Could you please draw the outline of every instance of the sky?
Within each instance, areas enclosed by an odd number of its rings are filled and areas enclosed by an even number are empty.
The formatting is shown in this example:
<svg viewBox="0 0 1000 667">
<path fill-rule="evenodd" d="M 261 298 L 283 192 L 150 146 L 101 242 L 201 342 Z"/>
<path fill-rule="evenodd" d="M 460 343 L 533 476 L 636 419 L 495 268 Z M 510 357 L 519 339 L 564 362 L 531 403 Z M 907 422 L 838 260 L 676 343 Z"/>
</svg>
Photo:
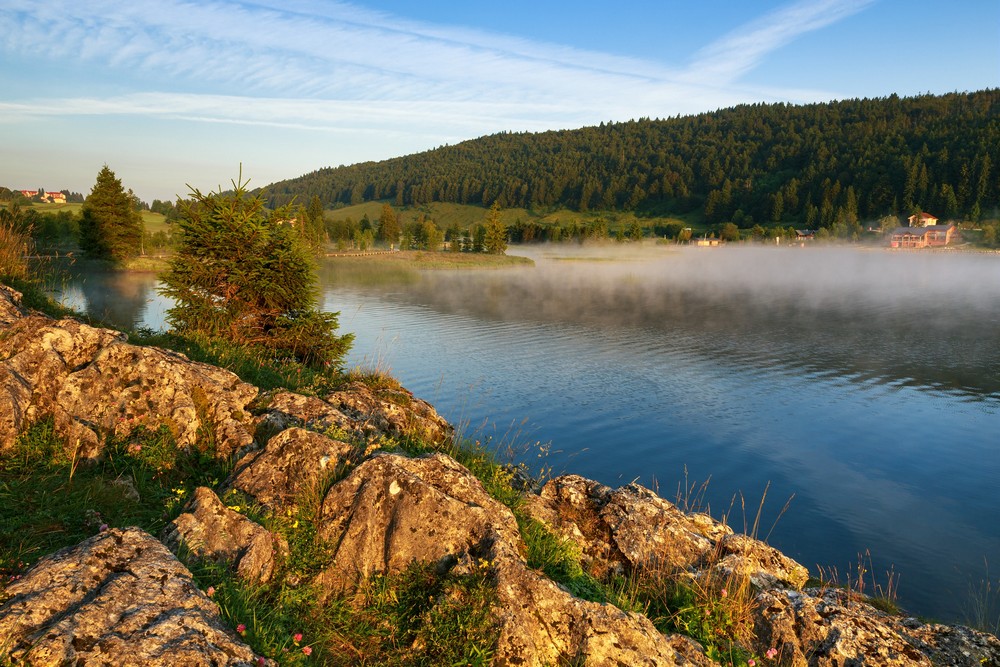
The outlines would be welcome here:
<svg viewBox="0 0 1000 667">
<path fill-rule="evenodd" d="M 1000 2 L 993 0 L 539 0 L 478 1 L 328 0 L 0 0 L 0 185 L 16 189 L 68 190 L 88 194 L 105 163 L 145 202 L 225 188 L 241 172 L 253 188 L 328 167 L 406 155 L 495 133 L 570 129 L 612 121 L 694 114 L 744 103 L 781 102 L 798 104 L 851 98 L 938 94 L 1000 87 Z"/>
</svg>

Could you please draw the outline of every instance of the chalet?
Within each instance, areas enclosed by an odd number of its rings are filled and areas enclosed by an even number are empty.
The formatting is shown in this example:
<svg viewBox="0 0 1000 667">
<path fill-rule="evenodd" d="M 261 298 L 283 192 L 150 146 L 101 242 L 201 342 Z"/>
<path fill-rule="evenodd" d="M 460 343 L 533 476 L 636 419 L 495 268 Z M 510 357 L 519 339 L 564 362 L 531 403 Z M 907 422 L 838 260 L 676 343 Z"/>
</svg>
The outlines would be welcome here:
<svg viewBox="0 0 1000 667">
<path fill-rule="evenodd" d="M 911 248 L 944 247 L 956 240 L 957 232 L 955 225 L 929 225 L 931 226 L 899 227 L 892 232 L 890 239 L 890 248 Z"/>
<path fill-rule="evenodd" d="M 806 230 L 795 230 L 796 240 L 813 240 L 815 237 L 815 230 L 804 229 Z"/>
<path fill-rule="evenodd" d="M 937 226 L 938 218 L 937 218 L 930 214 L 925 212 L 920 212 L 920 213 L 912 215 L 908 217 L 909 227 L 920 227 Z"/>
<path fill-rule="evenodd" d="M 65 204 L 67 200 L 65 194 L 61 192 L 48 192 L 41 189 L 37 191 L 31 190 L 19 190 L 20 194 L 29 199 L 33 199 L 36 197 L 40 197 L 41 201 L 45 202 Z"/>
</svg>

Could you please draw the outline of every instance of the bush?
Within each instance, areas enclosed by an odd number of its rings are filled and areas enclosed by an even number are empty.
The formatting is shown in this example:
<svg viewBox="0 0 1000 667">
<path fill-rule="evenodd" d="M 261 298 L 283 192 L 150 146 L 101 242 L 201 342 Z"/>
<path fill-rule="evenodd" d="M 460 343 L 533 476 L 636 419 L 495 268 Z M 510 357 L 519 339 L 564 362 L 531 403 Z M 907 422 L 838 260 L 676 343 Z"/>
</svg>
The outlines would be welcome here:
<svg viewBox="0 0 1000 667">
<path fill-rule="evenodd" d="M 163 280 L 162 293 L 177 304 L 167 312 L 167 318 L 178 333 L 203 335 L 237 344 L 270 349 L 277 358 L 293 358 L 314 367 L 339 366 L 354 336 L 336 335 L 337 315 L 316 310 L 317 282 L 314 265 L 297 227 L 299 222 L 290 217 L 286 208 L 268 212 L 261 194 L 250 195 L 241 179 L 233 182 L 234 191 L 204 194 L 193 188 L 191 199 L 182 203 L 178 229 L 178 249 Z"/>
</svg>

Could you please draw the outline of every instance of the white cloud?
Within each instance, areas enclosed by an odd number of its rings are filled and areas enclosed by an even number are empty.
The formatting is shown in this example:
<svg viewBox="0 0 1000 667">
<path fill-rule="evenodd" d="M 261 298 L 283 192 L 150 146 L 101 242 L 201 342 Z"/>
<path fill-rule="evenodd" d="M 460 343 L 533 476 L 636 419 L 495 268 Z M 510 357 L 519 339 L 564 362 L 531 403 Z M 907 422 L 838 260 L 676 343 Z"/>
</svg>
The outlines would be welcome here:
<svg viewBox="0 0 1000 667">
<path fill-rule="evenodd" d="M 684 78 L 692 80 L 708 79 L 719 85 L 729 85 L 757 65 L 767 55 L 806 33 L 817 30 L 862 11 L 877 0 L 800 0 L 795 3 L 777 10 L 725 36 L 698 53 Z"/>
</svg>

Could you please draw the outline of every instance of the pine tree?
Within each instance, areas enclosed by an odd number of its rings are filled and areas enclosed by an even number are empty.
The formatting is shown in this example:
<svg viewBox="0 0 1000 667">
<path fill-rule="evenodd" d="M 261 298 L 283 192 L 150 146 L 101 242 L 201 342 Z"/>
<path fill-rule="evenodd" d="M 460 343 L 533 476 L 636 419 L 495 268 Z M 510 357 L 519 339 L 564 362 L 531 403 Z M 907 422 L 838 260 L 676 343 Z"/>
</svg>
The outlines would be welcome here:
<svg viewBox="0 0 1000 667">
<path fill-rule="evenodd" d="M 105 164 L 98 174 L 96 182 L 84 204 L 79 225 L 81 250 L 89 257 L 119 262 L 138 255 L 141 249 L 143 226 L 141 216 L 134 208 L 135 195 L 124 190 L 121 182 Z"/>
<path fill-rule="evenodd" d="M 312 366 L 339 365 L 354 339 L 352 335 L 335 335 L 338 313 L 327 313 L 316 310 L 317 280 L 311 256 L 300 235 L 289 222 L 288 209 L 266 212 L 262 195 L 249 195 L 241 176 L 233 185 L 233 191 L 204 194 L 193 188 L 191 201 L 185 203 L 178 225 L 179 239 L 177 251 L 163 280 L 162 294 L 173 299 L 176 305 L 167 312 L 167 320 L 179 333 L 201 335 L 243 345 L 264 347 L 280 355 L 288 355 Z"/>
<path fill-rule="evenodd" d="M 484 251 L 490 254 L 505 254 L 508 245 L 506 225 L 502 222 L 499 202 L 495 201 L 487 215 L 485 232 Z"/>
</svg>

